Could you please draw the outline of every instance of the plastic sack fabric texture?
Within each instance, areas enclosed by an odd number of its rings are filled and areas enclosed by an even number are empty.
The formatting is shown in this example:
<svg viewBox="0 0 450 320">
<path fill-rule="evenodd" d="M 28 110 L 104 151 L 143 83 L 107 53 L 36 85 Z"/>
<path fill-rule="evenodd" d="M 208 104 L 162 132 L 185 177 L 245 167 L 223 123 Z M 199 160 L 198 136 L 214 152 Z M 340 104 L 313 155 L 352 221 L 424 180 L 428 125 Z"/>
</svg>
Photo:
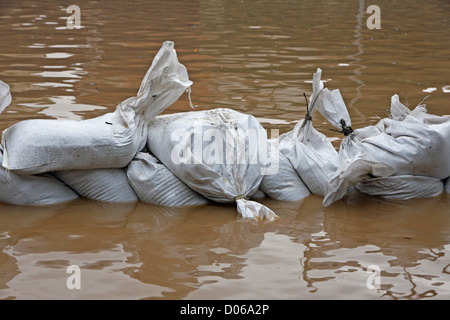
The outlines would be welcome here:
<svg viewBox="0 0 450 320">
<path fill-rule="evenodd" d="M 67 202 L 77 199 L 79 197 L 76 193 L 55 177 L 49 174 L 35 175 L 18 175 L 11 172 L 7 172 L 4 168 L 0 166 L 0 202 L 17 205 L 49 205 Z M 0 160 L 3 160 L 3 153 L 0 147 Z"/>
<path fill-rule="evenodd" d="M 266 198 L 266 194 L 261 190 L 261 187 L 256 193 L 251 196 L 250 200 L 259 201 L 265 198 Z"/>
<path fill-rule="evenodd" d="M 108 168 L 125 168 L 137 152 L 145 146 L 147 135 L 147 122 L 175 102 L 184 91 L 193 84 L 188 78 L 186 67 L 178 62 L 173 42 L 165 41 L 154 59 L 143 80 L 136 96 L 127 99 L 118 105 L 115 111 L 93 119 L 79 121 L 60 119 L 25 120 L 8 128 L 3 132 L 2 141 L 4 148 L 3 166 L 9 170 L 24 174 L 34 174 L 51 171 Z"/>
<path fill-rule="evenodd" d="M 160 116 L 151 121 L 149 127 L 147 144 L 149 151 L 157 157 L 170 171 L 191 188 L 210 200 L 223 203 L 236 203 L 239 214 L 244 218 L 257 219 L 262 218 L 273 219 L 277 216 L 273 211 L 259 203 L 249 200 L 258 190 L 266 169 L 267 158 L 267 133 L 256 118 L 228 109 L 219 108 L 210 110 Z"/>
<path fill-rule="evenodd" d="M 11 103 L 12 99 L 9 85 L 4 82 L 0 80 L 0 115 L 6 107 Z"/>
<path fill-rule="evenodd" d="M 395 175 L 399 176 L 404 175 L 426 176 L 440 179 L 444 179 L 450 175 L 450 118 L 437 116 L 428 114 L 424 106 L 420 105 L 412 111 L 400 103 L 398 96 L 394 95 L 391 99 L 391 117 L 382 119 L 374 126 L 370 126 L 352 131 L 347 124 L 337 120 L 346 135 L 342 141 L 339 150 L 340 164 L 339 168 L 327 185 L 327 190 L 323 205 L 327 206 L 346 195 L 348 188 L 364 180 L 375 177 L 380 178 Z"/>
<path fill-rule="evenodd" d="M 277 152 L 274 156 L 278 157 L 279 169 L 275 174 L 268 175 L 264 175 L 259 189 L 271 198 L 282 201 L 299 201 L 312 194 L 303 182 L 290 162 L 283 153 Z"/>
<path fill-rule="evenodd" d="M 71 188 L 81 197 L 100 201 L 111 202 L 131 202 L 138 201 L 138 197 L 129 183 L 125 169 L 121 168 L 115 168 L 111 169 L 72 170 L 54 172 L 55 176 Z"/>
<path fill-rule="evenodd" d="M 127 168 L 127 175 L 129 182 L 141 201 L 164 206 L 177 207 L 208 204 L 208 200 L 190 188 L 179 179 L 154 156 L 147 152 L 138 152 Z"/>
<path fill-rule="evenodd" d="M 339 162 L 338 152 L 333 146 L 328 138 L 313 127 L 312 120 L 312 116 L 316 108 L 321 102 L 320 97 L 324 90 L 323 84 L 321 80 L 321 68 L 313 75 L 313 90 L 305 119 L 301 120 L 295 125 L 294 129 L 284 134 L 279 137 L 280 151 L 289 161 L 303 182 L 312 193 L 318 195 L 324 195 L 325 191 L 325 185 L 338 168 Z"/>
<path fill-rule="evenodd" d="M 402 175 L 396 175 L 382 178 L 374 178 L 368 179 L 356 184 L 355 189 L 362 193 L 372 196 L 380 197 L 386 199 L 394 199 L 402 200 L 422 198 L 433 197 L 440 195 L 444 190 L 444 184 L 442 180 L 437 178 L 424 176 Z"/>
</svg>

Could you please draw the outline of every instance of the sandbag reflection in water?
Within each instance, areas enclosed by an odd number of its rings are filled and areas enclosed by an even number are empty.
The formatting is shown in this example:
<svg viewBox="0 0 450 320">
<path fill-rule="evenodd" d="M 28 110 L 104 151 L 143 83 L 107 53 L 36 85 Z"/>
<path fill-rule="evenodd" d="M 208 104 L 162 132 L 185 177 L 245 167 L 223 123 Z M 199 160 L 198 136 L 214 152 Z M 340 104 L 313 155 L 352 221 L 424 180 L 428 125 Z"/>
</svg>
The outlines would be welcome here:
<svg viewBox="0 0 450 320">
<path fill-rule="evenodd" d="M 320 246 L 310 249 L 309 267 L 313 275 L 315 270 L 322 269 L 324 274 L 329 274 L 333 269 L 337 279 L 353 278 L 352 272 L 367 271 L 370 266 L 375 264 L 381 271 L 381 285 L 378 291 L 380 297 L 391 299 L 415 299 L 435 297 L 443 299 L 442 290 L 449 281 L 448 270 L 450 258 L 448 252 L 450 245 L 448 239 L 450 228 L 450 221 L 446 211 L 447 203 L 445 194 L 431 199 L 397 200 L 388 200 L 365 196 L 354 192 L 344 201 L 336 202 L 330 207 L 324 209 L 324 231 L 329 239 Z M 341 259 L 332 264 L 317 258 L 324 255 L 336 257 L 326 259 L 327 261 Z M 362 286 L 366 284 L 369 273 L 359 278 Z M 325 288 L 318 282 L 313 285 L 319 290 Z"/>
<path fill-rule="evenodd" d="M 9 275 L 0 284 L 0 298 L 33 299 L 48 299 L 109 298 L 111 293 L 120 288 L 121 297 L 139 298 L 142 291 L 142 285 L 137 282 L 133 283 L 121 273 L 114 271 L 129 265 L 126 261 L 128 254 L 123 251 L 120 244 L 127 215 L 131 213 L 135 207 L 135 203 L 119 204 L 105 203 L 83 199 L 79 199 L 66 206 L 61 205 L 44 207 L 18 207 L 8 206 L 7 210 L 1 210 L 2 221 L 8 221 L 7 225 L 2 224 L 5 236 L 1 243 L 3 259 L 0 260 L 1 269 Z M 82 271 L 82 290 L 68 290 L 66 283 L 68 275 L 66 271 L 69 265 L 78 265 Z M 146 293 L 150 290 L 146 285 Z"/>
</svg>

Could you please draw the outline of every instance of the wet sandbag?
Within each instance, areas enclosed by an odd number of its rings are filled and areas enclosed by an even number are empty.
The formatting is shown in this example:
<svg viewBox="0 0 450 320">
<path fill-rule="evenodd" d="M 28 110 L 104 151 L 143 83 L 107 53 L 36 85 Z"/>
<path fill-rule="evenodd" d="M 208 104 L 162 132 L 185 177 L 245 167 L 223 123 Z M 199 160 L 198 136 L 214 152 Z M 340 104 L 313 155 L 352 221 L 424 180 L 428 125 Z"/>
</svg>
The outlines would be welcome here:
<svg viewBox="0 0 450 320">
<path fill-rule="evenodd" d="M 143 80 L 136 96 L 129 98 L 118 105 L 115 111 L 93 119 L 79 121 L 60 119 L 26 120 L 18 123 L 8 128 L 3 132 L 2 143 L 4 147 L 4 153 L 3 166 L 9 170 L 24 174 L 33 174 L 51 171 L 126 167 L 136 153 L 144 147 L 147 139 L 147 125 L 148 121 L 175 102 L 179 97 L 192 83 L 188 78 L 187 69 L 178 61 L 173 42 L 166 41 L 155 57 Z"/>
<path fill-rule="evenodd" d="M 388 177 L 367 179 L 356 184 L 355 189 L 364 194 L 388 199 L 402 200 L 411 199 L 425 198 L 439 196 L 444 190 L 444 184 L 442 180 L 438 178 L 424 176 L 404 175 L 398 175 Z"/>
<path fill-rule="evenodd" d="M 271 198 L 282 201 L 299 201 L 312 194 L 303 182 L 290 162 L 283 153 L 279 152 L 273 156 L 279 156 L 278 163 L 278 168 L 279 168 L 275 174 L 264 175 L 260 186 L 261 191 Z"/>
<path fill-rule="evenodd" d="M 267 133 L 256 118 L 250 115 L 246 115 L 230 109 L 221 108 L 217 109 L 159 116 L 151 121 L 149 127 L 147 144 L 149 151 L 157 157 L 170 171 L 191 188 L 207 198 L 217 202 L 226 203 L 236 203 L 238 212 L 242 217 L 253 219 L 265 218 L 271 220 L 277 216 L 274 212 L 260 203 L 249 200 L 259 189 L 268 162 L 267 141 Z"/>
<path fill-rule="evenodd" d="M 49 205 L 67 202 L 77 199 L 78 195 L 67 186 L 51 174 L 33 175 L 19 175 L 12 172 L 8 172 L 0 165 L 0 202 L 17 205 Z M 0 161 L 3 160 L 3 153 L 0 147 Z"/>
<path fill-rule="evenodd" d="M 127 168 L 127 176 L 129 182 L 141 201 L 158 205 L 176 207 L 208 204 L 208 200 L 195 191 L 190 188 L 179 179 L 154 156 L 147 152 L 138 152 Z"/>
<path fill-rule="evenodd" d="M 0 115 L 6 107 L 11 103 L 12 99 L 9 85 L 4 82 L 0 80 Z"/>
<path fill-rule="evenodd" d="M 338 153 L 326 136 L 315 129 L 312 122 L 312 118 L 314 111 L 321 102 L 320 97 L 323 90 L 323 84 L 321 80 L 321 71 L 319 68 L 313 76 L 313 93 L 308 104 L 306 117 L 295 125 L 294 129 L 284 134 L 279 137 L 280 151 L 289 161 L 303 182 L 312 193 L 318 195 L 324 195 L 325 191 L 325 184 L 338 168 L 339 162 Z"/>
<path fill-rule="evenodd" d="M 296 125 L 292 131 L 280 136 L 280 151 L 290 162 L 300 178 L 311 192 L 317 195 L 324 195 L 325 191 L 325 185 L 332 175 L 338 169 L 338 154 L 328 138 L 313 127 L 311 120 L 301 120 Z"/>
<path fill-rule="evenodd" d="M 363 180 L 373 177 L 386 177 L 392 175 L 405 175 L 428 176 L 444 180 L 450 173 L 450 118 L 426 114 L 426 109 L 421 104 L 412 111 L 400 103 L 398 96 L 394 95 L 391 100 L 391 117 L 380 120 L 377 125 L 354 130 L 349 129 L 345 122 L 340 121 L 345 136 L 341 143 L 339 151 L 340 167 L 327 185 L 327 190 L 324 201 L 325 207 L 345 195 L 348 188 Z M 364 168 L 353 165 L 356 160 L 364 164 Z"/>
<path fill-rule="evenodd" d="M 55 176 L 71 188 L 79 195 L 84 198 L 107 202 L 133 202 L 138 201 L 138 197 L 131 186 L 128 181 L 126 172 L 124 168 L 114 168 L 112 169 L 73 170 L 71 170 L 54 172 Z"/>
<path fill-rule="evenodd" d="M 251 196 L 250 200 L 259 201 L 264 200 L 262 199 L 266 198 L 266 194 L 260 189 L 258 189 L 258 191 L 254 194 Z"/>
<path fill-rule="evenodd" d="M 426 114 L 426 110 L 419 106 L 420 113 L 407 114 L 400 120 L 393 118 L 385 118 L 379 121 L 376 126 L 372 127 L 369 134 L 365 133 L 361 136 L 357 133 L 342 140 L 342 157 L 351 158 L 359 155 L 369 160 L 387 164 L 395 169 L 397 175 L 408 174 L 429 176 L 444 179 L 450 175 L 450 117 L 440 117 Z M 392 100 L 392 105 L 399 104 L 398 95 L 393 95 Z"/>
</svg>

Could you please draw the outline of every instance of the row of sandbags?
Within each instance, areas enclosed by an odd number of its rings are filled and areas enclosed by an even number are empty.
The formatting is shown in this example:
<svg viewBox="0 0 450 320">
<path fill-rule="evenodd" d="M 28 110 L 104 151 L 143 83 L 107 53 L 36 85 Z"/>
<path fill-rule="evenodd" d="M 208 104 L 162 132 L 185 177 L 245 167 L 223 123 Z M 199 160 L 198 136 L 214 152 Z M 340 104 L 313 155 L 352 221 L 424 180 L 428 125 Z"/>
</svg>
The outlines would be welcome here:
<svg viewBox="0 0 450 320">
<path fill-rule="evenodd" d="M 281 153 L 285 154 L 311 192 L 324 196 L 323 204 L 327 206 L 343 197 L 353 188 L 365 194 L 390 199 L 410 199 L 436 196 L 449 189 L 450 163 L 450 117 L 430 115 L 423 104 L 411 111 L 399 101 L 398 95 L 394 95 L 391 99 L 390 117 L 382 119 L 375 125 L 353 130 L 351 126 L 351 120 L 342 97 L 338 89 L 329 91 L 320 80 L 322 70 L 318 69 L 313 78 L 313 94 L 308 109 L 308 114 L 305 120 L 297 124 L 293 131 L 281 137 Z M 344 135 L 337 152 L 327 138 L 313 128 L 311 118 L 316 108 L 330 123 Z"/>
<path fill-rule="evenodd" d="M 140 190 L 134 190 L 128 180 L 126 169 L 129 165 L 138 169 L 142 157 L 138 158 L 137 153 L 145 148 L 149 121 L 176 101 L 182 93 L 192 85 L 185 67 L 178 60 L 173 41 L 164 42 L 143 79 L 137 95 L 126 100 L 119 104 L 114 112 L 92 119 L 80 121 L 66 120 L 28 120 L 20 122 L 6 129 L 3 133 L 0 149 L 0 201 L 13 204 L 39 205 L 70 201 L 80 196 L 103 201 L 126 202 L 139 200 Z M 12 102 L 8 84 L 0 81 L 0 113 Z M 148 167 L 147 174 L 153 179 L 155 175 L 149 171 L 155 169 L 158 175 L 170 173 L 164 166 L 150 158 L 141 168 Z M 164 195 L 154 197 L 156 204 L 160 200 L 164 202 Z M 133 175 L 134 169 L 127 172 Z"/>
<path fill-rule="evenodd" d="M 137 95 L 119 104 L 114 112 L 92 119 L 80 121 L 64 120 L 25 120 L 5 129 L 2 138 L 2 156 L 0 201 L 18 204 L 48 204 L 67 201 L 79 196 L 106 201 L 134 201 L 138 199 L 156 204 L 177 206 L 203 204 L 210 200 L 226 203 L 236 203 L 238 211 L 245 218 L 264 217 L 270 219 L 276 216 L 270 209 L 250 199 L 258 194 L 258 189 L 263 177 L 262 164 L 244 159 L 244 153 L 252 159 L 260 144 L 250 145 L 240 133 L 252 129 L 261 136 L 262 145 L 267 141 L 266 133 L 256 118 L 227 109 L 219 109 L 196 113 L 179 114 L 155 117 L 171 105 L 191 85 L 186 68 L 178 62 L 173 43 L 169 41 L 164 43 L 152 63 L 143 80 Z M 227 139 L 220 142 L 227 145 L 227 150 L 241 149 L 235 155 L 237 161 L 226 163 L 220 160 L 217 165 L 195 160 L 191 162 L 171 162 L 173 151 L 180 148 L 188 152 L 190 147 L 189 125 L 218 129 L 218 135 L 226 132 Z M 179 128 L 185 130 L 183 140 L 174 143 L 171 138 Z M 39 185 L 44 175 L 47 182 L 44 193 Z M 220 156 L 218 151 L 213 157 Z M 18 197 L 11 197 L 15 192 Z"/>
<path fill-rule="evenodd" d="M 305 119 L 298 122 L 292 131 L 280 136 L 279 145 L 280 169 L 276 175 L 264 177 L 260 188 L 270 197 L 281 200 L 293 201 L 302 199 L 311 193 L 324 196 L 323 205 L 327 206 L 343 197 L 353 188 L 365 194 L 390 199 L 410 199 L 432 197 L 439 195 L 445 190 L 450 193 L 450 117 L 428 114 L 424 105 L 419 105 L 412 111 L 400 103 L 398 96 L 394 95 L 391 99 L 391 117 L 380 120 L 378 124 L 354 130 L 351 127 L 351 120 L 342 97 L 338 89 L 330 91 L 322 85 L 320 68 L 313 76 L 313 91 Z M 313 127 L 312 116 L 316 108 L 344 137 L 337 151 L 328 138 Z"/>
<path fill-rule="evenodd" d="M 445 178 L 448 192 L 449 162 L 450 118 L 428 115 L 423 105 L 411 111 L 400 103 L 397 96 L 392 97 L 391 117 L 381 120 L 377 125 L 355 130 L 351 130 L 351 120 L 339 91 L 324 89 L 320 68 L 313 76 L 313 90 L 305 119 L 299 121 L 293 130 L 275 139 L 268 139 L 266 131 L 254 117 L 228 109 L 217 109 L 157 116 L 180 96 L 193 83 L 189 80 L 185 67 L 178 62 L 172 42 L 165 42 L 155 58 L 142 83 L 137 96 L 122 102 L 114 112 L 94 119 L 81 121 L 55 120 L 31 120 L 23 121 L 5 130 L 2 139 L 2 157 L 0 201 L 19 204 L 46 204 L 70 200 L 79 196 L 105 201 L 123 202 L 140 200 L 161 205 L 176 206 L 205 204 L 209 200 L 224 203 L 236 203 L 238 211 L 245 218 L 262 217 L 272 219 L 277 215 L 269 208 L 249 199 L 258 197 L 263 193 L 273 198 L 286 201 L 299 201 L 312 193 L 324 196 L 324 206 L 342 198 L 352 187 L 366 194 L 396 199 L 406 199 L 435 196 L 443 191 Z M 313 127 L 312 118 L 316 109 L 345 135 L 338 151 L 333 147 L 329 139 Z M 10 102 L 9 90 L 4 89 L 0 106 L 0 110 Z"/>
</svg>

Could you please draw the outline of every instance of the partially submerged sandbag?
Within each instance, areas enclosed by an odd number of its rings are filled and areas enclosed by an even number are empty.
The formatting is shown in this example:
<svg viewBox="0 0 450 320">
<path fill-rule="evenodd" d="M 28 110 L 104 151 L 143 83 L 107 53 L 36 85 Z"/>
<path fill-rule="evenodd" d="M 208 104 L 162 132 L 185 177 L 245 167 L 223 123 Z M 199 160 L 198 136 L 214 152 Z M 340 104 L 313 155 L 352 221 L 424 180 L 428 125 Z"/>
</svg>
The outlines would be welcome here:
<svg viewBox="0 0 450 320">
<path fill-rule="evenodd" d="M 324 195 L 325 191 L 325 184 L 338 168 L 338 154 L 327 137 L 314 128 L 311 120 L 301 120 L 296 125 L 292 131 L 280 136 L 280 151 L 290 162 L 300 178 L 311 192 L 317 195 Z"/>
<path fill-rule="evenodd" d="M 412 175 L 433 177 L 439 179 L 444 179 L 450 175 L 450 124 L 450 118 L 428 115 L 424 106 L 419 106 L 412 111 L 400 103 L 397 94 L 391 98 L 391 117 L 380 120 L 376 126 L 370 126 L 352 131 L 345 121 L 329 121 L 335 124 L 340 125 L 345 136 L 341 143 L 339 152 L 340 162 L 339 168 L 327 184 L 324 205 L 328 205 L 344 196 L 349 188 L 361 181 L 375 177 L 387 177 L 393 175 Z M 328 120 L 332 119 L 324 111 L 324 115 Z"/>
<path fill-rule="evenodd" d="M 145 145 L 147 137 L 147 125 L 148 121 L 175 102 L 179 97 L 192 83 L 188 78 L 187 69 L 178 61 L 173 42 L 166 41 L 156 55 L 141 84 L 137 96 L 129 98 L 118 105 L 115 111 L 96 118 L 81 121 L 58 119 L 25 120 L 10 127 L 3 132 L 2 143 L 4 147 L 4 154 L 3 165 L 6 169 L 23 174 L 34 174 L 51 171 L 108 168 L 124 168 L 133 158 L 137 151 L 141 150 Z"/>
<path fill-rule="evenodd" d="M 325 207 L 342 198 L 358 183 L 367 179 L 378 177 L 387 177 L 395 174 L 395 170 L 386 164 L 368 160 L 357 157 L 347 159 L 341 158 L 340 160 L 339 166 L 335 173 L 325 185 L 325 193 L 323 203 Z"/>
<path fill-rule="evenodd" d="M 312 123 L 312 116 L 316 107 L 321 103 L 320 96 L 323 91 L 323 84 L 321 80 L 321 71 L 319 68 L 313 76 L 313 93 L 311 96 L 310 101 L 307 107 L 307 114 L 305 118 L 297 123 L 292 131 L 287 132 L 279 137 L 280 151 L 290 162 L 300 178 L 307 187 L 313 194 L 320 195 L 324 195 L 325 191 L 325 184 L 338 168 L 339 160 L 338 153 L 326 136 L 315 129 Z"/>
<path fill-rule="evenodd" d="M 259 201 L 264 200 L 262 199 L 266 198 L 266 194 L 260 189 L 258 189 L 258 191 L 254 194 L 251 196 L 250 200 Z"/>
<path fill-rule="evenodd" d="M 138 201 L 138 197 L 131 186 L 128 181 L 126 172 L 124 168 L 114 168 L 110 169 L 73 170 L 59 171 L 54 173 L 56 177 L 62 181 L 76 192 L 81 197 L 100 201 L 111 202 L 133 202 Z"/>
<path fill-rule="evenodd" d="M 401 175 L 395 175 L 393 176 L 378 178 L 372 178 L 364 180 L 355 185 L 355 189 L 362 193 L 372 196 L 380 197 L 386 199 L 395 199 L 402 200 L 433 197 L 440 195 L 444 190 L 444 184 L 441 179 L 427 176 Z"/>
<path fill-rule="evenodd" d="M 170 171 L 191 188 L 207 198 L 217 202 L 237 204 L 238 212 L 245 218 L 263 218 L 272 219 L 277 216 L 273 211 L 259 203 L 249 200 L 258 190 L 268 161 L 267 144 L 267 133 L 256 118 L 230 109 L 217 109 L 159 116 L 151 121 L 149 126 L 147 144 L 149 151 L 157 157 Z"/>
<path fill-rule="evenodd" d="M 395 169 L 397 175 L 405 174 L 422 175 L 444 179 L 450 175 L 450 117 L 426 117 L 426 111 L 419 106 L 420 113 L 407 114 L 400 120 L 385 118 L 379 121 L 377 125 L 371 128 L 371 134 L 360 137 L 357 132 L 342 141 L 341 149 L 342 156 L 346 158 L 355 157 L 359 154 L 366 159 L 387 164 Z M 400 103 L 396 94 L 392 98 L 392 105 Z"/>
<path fill-rule="evenodd" d="M 264 175 L 260 187 L 261 191 L 271 198 L 283 201 L 299 201 L 310 195 L 311 193 L 297 173 L 291 163 L 283 153 L 279 152 L 273 155 L 279 157 L 278 164 L 278 168 L 279 168 L 275 174 L 268 175 Z"/>
<path fill-rule="evenodd" d="M 141 201 L 164 206 L 178 207 L 183 206 L 202 205 L 208 203 L 208 200 L 195 191 L 190 188 L 179 179 L 156 158 L 151 154 L 147 152 L 138 152 L 127 168 L 127 175 L 129 183 L 136 193 Z"/>
<path fill-rule="evenodd" d="M 77 199 L 78 195 L 63 183 L 51 174 L 33 175 L 19 175 L 12 172 L 8 172 L 0 165 L 0 202 L 18 205 L 49 205 L 67 202 Z M 3 153 L 0 146 L 0 161 L 3 160 Z"/>
</svg>

